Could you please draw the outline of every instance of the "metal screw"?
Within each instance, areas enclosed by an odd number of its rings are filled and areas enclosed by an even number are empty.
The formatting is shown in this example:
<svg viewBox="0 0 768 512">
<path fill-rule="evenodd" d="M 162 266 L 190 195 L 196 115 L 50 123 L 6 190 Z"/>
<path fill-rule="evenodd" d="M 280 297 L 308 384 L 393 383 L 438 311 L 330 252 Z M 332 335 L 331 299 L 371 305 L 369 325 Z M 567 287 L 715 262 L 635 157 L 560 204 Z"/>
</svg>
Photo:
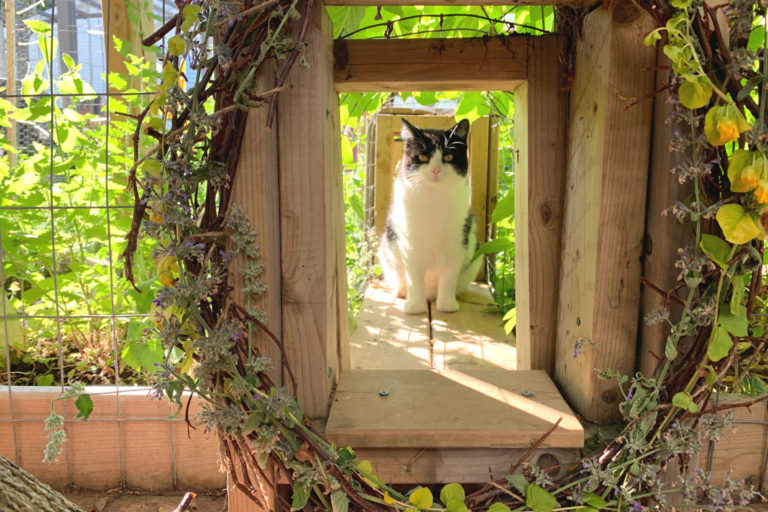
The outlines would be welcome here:
<svg viewBox="0 0 768 512">
<path fill-rule="evenodd" d="M 534 393 L 532 391 L 528 390 L 523 390 L 521 393 L 522 395 L 526 397 L 530 397 L 533 396 Z"/>
<path fill-rule="evenodd" d="M 382 397 L 387 397 L 389 393 L 388 390 L 384 389 L 380 390 L 379 389 L 378 395 Z"/>
</svg>

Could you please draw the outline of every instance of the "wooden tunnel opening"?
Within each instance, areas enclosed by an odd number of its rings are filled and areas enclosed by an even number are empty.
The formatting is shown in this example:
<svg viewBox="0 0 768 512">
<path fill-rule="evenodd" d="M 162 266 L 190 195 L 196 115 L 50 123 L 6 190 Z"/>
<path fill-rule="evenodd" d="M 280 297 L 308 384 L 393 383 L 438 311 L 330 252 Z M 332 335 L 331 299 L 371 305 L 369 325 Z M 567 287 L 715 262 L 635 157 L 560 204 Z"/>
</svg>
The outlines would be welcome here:
<svg viewBox="0 0 768 512">
<path fill-rule="evenodd" d="M 373 461 L 375 469 L 385 480 L 396 482 L 475 482 L 487 479 L 489 461 L 501 473 L 508 460 L 563 418 L 554 435 L 550 436 L 542 448 L 563 463 L 583 445 L 583 429 L 549 377 L 554 367 L 554 331 L 530 329 L 530 325 L 551 325 L 556 317 L 557 279 L 552 279 L 552 268 L 558 268 L 560 236 L 557 226 L 525 227 L 520 224 L 541 222 L 525 212 L 542 199 L 556 209 L 563 194 L 557 186 L 542 198 L 538 188 L 563 182 L 565 160 L 557 158 L 560 149 L 564 149 L 565 96 L 560 88 L 561 70 L 558 54 L 562 41 L 559 36 L 515 36 L 488 38 L 408 40 L 347 40 L 334 42 L 334 90 L 340 92 L 500 90 L 515 92 L 516 178 L 516 251 L 528 256 L 516 256 L 518 292 L 524 321 L 520 322 L 515 369 L 465 366 L 449 367 L 409 366 L 407 362 L 394 369 L 386 363 L 389 353 L 371 349 L 371 356 L 360 365 L 351 363 L 349 340 L 339 340 L 342 355 L 339 379 L 333 393 L 326 424 L 326 435 L 339 445 L 351 445 L 360 456 Z M 396 332 L 417 333 L 412 324 L 427 320 L 406 317 L 391 303 L 384 313 L 392 315 L 378 333 L 382 336 L 397 336 Z M 488 194 L 488 176 L 483 189 L 473 187 L 473 209 L 481 225 L 487 224 L 495 202 Z M 375 181 L 375 195 L 388 201 L 392 175 L 382 172 L 383 179 Z M 381 134 L 391 139 L 400 116 L 396 114 L 385 120 Z M 383 231 L 382 208 L 376 208 L 375 227 Z M 556 225 L 560 218 L 550 216 L 544 223 Z M 538 270 L 541 264 L 555 263 L 544 272 Z M 484 156 L 486 169 L 489 162 L 487 150 Z M 434 124 L 455 122 L 452 118 Z M 358 331 L 365 320 L 358 319 Z"/>
</svg>

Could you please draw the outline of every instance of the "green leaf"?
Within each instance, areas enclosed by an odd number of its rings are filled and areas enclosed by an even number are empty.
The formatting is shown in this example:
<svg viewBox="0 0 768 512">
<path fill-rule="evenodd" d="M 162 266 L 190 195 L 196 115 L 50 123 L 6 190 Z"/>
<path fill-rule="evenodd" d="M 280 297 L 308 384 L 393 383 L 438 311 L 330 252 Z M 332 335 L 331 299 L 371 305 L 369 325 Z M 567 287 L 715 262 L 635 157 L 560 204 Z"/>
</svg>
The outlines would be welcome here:
<svg viewBox="0 0 768 512">
<path fill-rule="evenodd" d="M 485 243 L 478 249 L 477 253 L 480 254 L 495 253 L 503 251 L 510 248 L 514 248 L 514 240 L 510 237 L 500 237 Z"/>
<path fill-rule="evenodd" d="M 725 329 L 733 336 L 748 336 L 748 321 L 746 317 L 746 310 L 744 310 L 742 315 L 737 316 L 730 314 L 719 314 L 718 321 L 719 326 Z"/>
<path fill-rule="evenodd" d="M 670 335 L 667 339 L 665 349 L 665 357 L 670 361 L 674 360 L 677 357 L 678 353 L 677 347 L 674 338 Z"/>
<path fill-rule="evenodd" d="M 433 497 L 431 492 L 427 487 L 422 487 L 413 491 L 409 497 L 408 501 L 416 507 L 420 509 L 430 508 L 433 503 Z"/>
<path fill-rule="evenodd" d="M 707 355 L 711 361 L 716 362 L 727 356 L 731 349 L 733 344 L 731 336 L 728 333 L 725 328 L 715 327 L 715 334 L 711 341 L 707 351 Z"/>
<path fill-rule="evenodd" d="M 671 0 L 670 5 L 678 9 L 687 9 L 692 4 L 692 0 Z"/>
<path fill-rule="evenodd" d="M 535 512 L 550 512 L 559 505 L 557 501 L 552 494 L 539 486 L 535 484 L 531 484 L 526 489 L 526 506 L 530 508 Z"/>
<path fill-rule="evenodd" d="M 642 43 L 646 46 L 655 46 L 657 42 L 661 39 L 661 35 L 659 30 L 654 30 L 647 35 Z"/>
<path fill-rule="evenodd" d="M 461 501 L 456 499 L 452 499 L 445 503 L 446 512 L 470 512 L 467 506 Z"/>
<path fill-rule="evenodd" d="M 465 492 L 462 486 L 456 483 L 449 483 L 442 488 L 440 492 L 440 500 L 442 503 L 447 505 L 448 501 L 453 500 L 457 500 L 463 503 L 465 498 Z"/>
<path fill-rule="evenodd" d="M 736 244 L 744 244 L 754 239 L 763 235 L 763 230 L 756 215 L 745 211 L 741 205 L 737 204 L 727 204 L 719 208 L 716 217 L 726 239 L 730 242 Z"/>
<path fill-rule="evenodd" d="M 150 339 L 145 342 L 141 340 L 125 341 L 121 355 L 122 359 L 131 367 L 136 370 L 143 369 L 147 371 L 154 371 L 155 367 L 155 363 L 162 363 L 164 356 L 164 352 L 158 340 L 154 339 Z"/>
<path fill-rule="evenodd" d="M 252 412 L 248 416 L 243 424 L 241 434 L 246 435 L 254 431 L 260 427 L 263 423 L 262 418 L 258 413 Z"/>
<path fill-rule="evenodd" d="M 45 375 L 38 375 L 35 380 L 35 384 L 38 386 L 48 386 L 52 385 L 54 380 L 54 376 L 52 374 L 49 374 Z"/>
<path fill-rule="evenodd" d="M 507 475 L 505 479 L 521 493 L 525 493 L 529 483 L 525 476 L 521 474 L 515 474 L 511 475 Z"/>
<path fill-rule="evenodd" d="M 365 7 L 339 6 L 329 6 L 326 9 L 332 22 L 334 37 L 337 38 L 343 33 L 349 33 L 359 28 L 361 22 L 365 16 Z"/>
<path fill-rule="evenodd" d="M 702 234 L 701 239 L 700 246 L 705 253 L 709 256 L 712 261 L 718 264 L 721 268 L 726 269 L 729 267 L 728 263 L 731 253 L 731 247 L 723 240 L 720 237 L 708 234 Z"/>
<path fill-rule="evenodd" d="M 87 394 L 84 393 L 79 395 L 75 401 L 75 405 L 79 412 L 75 418 L 82 418 L 86 421 L 92 412 L 94 406 L 91 397 Z"/>
<path fill-rule="evenodd" d="M 741 304 L 746 294 L 746 287 L 744 281 L 746 275 L 736 276 L 731 278 L 732 286 L 732 293 L 731 300 L 729 305 L 731 314 L 739 316 L 737 315 L 746 314 L 746 308 Z"/>
<path fill-rule="evenodd" d="M 179 35 L 175 35 L 168 40 L 168 49 L 170 54 L 175 56 L 179 56 L 183 55 L 186 49 L 186 43 L 184 39 Z"/>
<path fill-rule="evenodd" d="M 607 506 L 607 502 L 600 496 L 592 492 L 590 492 L 583 496 L 583 503 L 592 507 L 598 510 L 602 510 Z"/>
<path fill-rule="evenodd" d="M 708 389 L 712 389 L 712 388 L 715 383 L 717 379 L 717 375 L 714 369 L 711 365 L 706 365 L 705 367 L 708 371 L 708 373 L 705 379 Z"/>
<path fill-rule="evenodd" d="M 696 77 L 696 78 L 684 81 L 679 88 L 679 94 L 680 102 L 686 107 L 693 110 L 706 106 L 709 102 L 712 96 L 713 92 L 712 86 L 709 80 L 705 77 Z"/>
<path fill-rule="evenodd" d="M 698 405 L 694 403 L 689 393 L 685 392 L 679 392 L 673 396 L 672 402 L 673 406 L 693 412 L 697 412 L 699 409 Z"/>
<path fill-rule="evenodd" d="M 491 221 L 494 222 L 500 222 L 505 219 L 512 217 L 514 214 L 515 203 L 514 198 L 514 191 L 510 190 L 497 204 L 492 214 Z"/>
<path fill-rule="evenodd" d="M 303 508 L 307 503 L 309 499 L 311 490 L 310 487 L 304 484 L 297 481 L 293 487 L 293 494 L 292 499 L 291 510 L 299 510 Z"/>
<path fill-rule="evenodd" d="M 488 512 L 511 512 L 510 508 L 506 505 L 502 503 L 497 503 L 492 504 L 487 511 Z"/>
<path fill-rule="evenodd" d="M 348 512 L 349 502 L 349 498 L 346 493 L 346 492 L 342 490 L 338 490 L 331 494 L 331 503 L 333 512 Z"/>
<path fill-rule="evenodd" d="M 23 20 L 24 24 L 31 30 L 35 33 L 41 35 L 49 35 L 51 32 L 51 25 L 43 21 L 39 20 Z"/>
</svg>

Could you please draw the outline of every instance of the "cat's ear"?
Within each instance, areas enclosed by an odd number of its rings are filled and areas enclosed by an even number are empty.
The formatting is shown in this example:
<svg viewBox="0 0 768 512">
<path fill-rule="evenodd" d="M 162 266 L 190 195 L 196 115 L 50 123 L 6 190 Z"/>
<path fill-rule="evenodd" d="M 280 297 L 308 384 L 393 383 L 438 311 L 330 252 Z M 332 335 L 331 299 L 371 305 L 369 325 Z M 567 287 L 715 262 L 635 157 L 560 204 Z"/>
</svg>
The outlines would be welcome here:
<svg viewBox="0 0 768 512">
<path fill-rule="evenodd" d="M 462 139 L 466 139 L 469 129 L 470 125 L 468 119 L 463 119 L 458 123 L 450 130 L 450 134 L 449 139 L 454 137 Z"/>
<path fill-rule="evenodd" d="M 423 135 L 419 129 L 417 128 L 404 118 L 401 118 L 402 123 L 401 134 L 401 138 L 404 140 L 412 139 L 420 142 L 423 141 Z"/>
</svg>

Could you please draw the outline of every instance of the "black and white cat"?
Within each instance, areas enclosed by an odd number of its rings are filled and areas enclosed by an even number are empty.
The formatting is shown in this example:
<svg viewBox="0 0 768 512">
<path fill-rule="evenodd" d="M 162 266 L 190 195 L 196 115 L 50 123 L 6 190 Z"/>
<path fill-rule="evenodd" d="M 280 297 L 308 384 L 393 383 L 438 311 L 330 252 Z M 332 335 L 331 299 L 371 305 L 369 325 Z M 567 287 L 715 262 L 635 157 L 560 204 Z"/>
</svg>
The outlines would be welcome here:
<svg viewBox="0 0 768 512">
<path fill-rule="evenodd" d="M 437 309 L 444 312 L 456 312 L 459 306 L 456 296 L 465 290 L 478 271 L 482 258 L 471 259 L 477 247 L 476 224 L 470 208 L 470 190 L 468 179 L 467 136 L 470 122 L 464 119 L 448 130 L 419 129 L 403 118 L 401 135 L 404 142 L 404 151 L 394 185 L 392 201 L 387 220 L 386 231 L 379 248 L 379 260 L 386 280 L 399 297 L 406 298 L 404 313 L 414 314 L 425 313 L 427 300 L 435 300 Z"/>
</svg>

